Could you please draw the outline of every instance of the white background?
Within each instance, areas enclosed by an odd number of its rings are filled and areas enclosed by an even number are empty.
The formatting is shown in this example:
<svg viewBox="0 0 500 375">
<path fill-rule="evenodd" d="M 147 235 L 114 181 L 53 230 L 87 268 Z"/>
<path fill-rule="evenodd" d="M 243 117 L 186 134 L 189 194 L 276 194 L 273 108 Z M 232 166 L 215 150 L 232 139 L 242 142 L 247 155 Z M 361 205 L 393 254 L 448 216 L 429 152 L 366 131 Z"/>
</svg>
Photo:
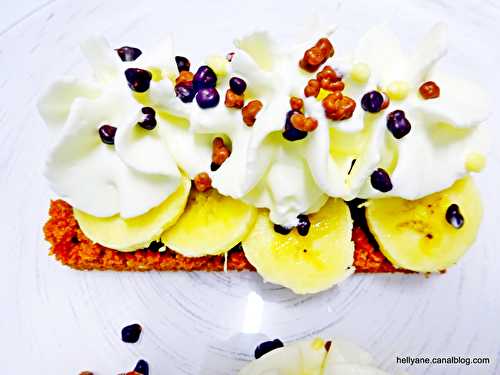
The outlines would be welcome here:
<svg viewBox="0 0 500 375">
<path fill-rule="evenodd" d="M 441 276 L 354 276 L 340 286 L 317 296 L 298 297 L 278 287 L 262 284 L 258 276 L 251 274 L 180 274 L 164 273 L 126 274 L 72 271 L 47 256 L 48 248 L 41 232 L 51 195 L 40 172 L 47 149 L 46 131 L 34 105 L 43 87 L 62 74 L 82 74 L 88 70 L 78 50 L 78 41 L 92 33 L 104 33 L 114 46 L 152 44 L 164 33 L 173 32 L 179 53 L 194 58 L 217 52 L 229 52 L 233 38 L 257 27 L 269 29 L 285 42 L 316 7 L 325 17 L 341 27 L 333 39 L 337 48 L 353 43 L 369 27 L 385 21 L 401 34 L 407 48 L 438 19 L 449 22 L 451 50 L 443 64 L 481 83 L 496 96 L 500 83 L 499 67 L 500 4 L 497 0 L 343 1 L 292 2 L 182 1 L 93 0 L 77 1 L 1 0 L 0 7 L 0 236 L 1 242 L 0 301 L 0 367 L 2 374 L 76 374 L 87 369 L 101 375 L 130 371 L 139 357 L 149 360 L 152 374 L 233 374 L 250 358 L 256 341 L 277 336 L 286 341 L 314 335 L 347 337 L 369 349 L 383 368 L 393 371 L 407 370 L 411 374 L 500 374 L 500 270 L 498 238 L 499 210 L 499 149 L 495 143 L 500 136 L 498 110 L 489 121 L 494 145 L 487 170 L 477 179 L 484 197 L 485 217 L 478 242 L 458 265 Z M 404 366 L 395 364 L 395 356 L 443 355 L 488 356 L 493 361 L 489 366 Z M 138 321 L 145 327 L 140 343 L 133 345 L 120 342 L 120 327 Z M 498 108 L 498 99 L 494 95 L 494 107 Z"/>
</svg>

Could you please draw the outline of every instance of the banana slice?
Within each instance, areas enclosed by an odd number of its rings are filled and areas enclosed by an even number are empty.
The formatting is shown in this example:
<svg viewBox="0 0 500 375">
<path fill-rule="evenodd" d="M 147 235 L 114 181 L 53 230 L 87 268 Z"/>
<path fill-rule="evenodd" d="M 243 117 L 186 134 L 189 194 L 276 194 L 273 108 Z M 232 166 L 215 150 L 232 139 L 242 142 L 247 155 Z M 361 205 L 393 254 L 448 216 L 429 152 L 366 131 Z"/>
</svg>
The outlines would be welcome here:
<svg viewBox="0 0 500 375">
<path fill-rule="evenodd" d="M 325 342 L 321 339 L 313 339 L 309 340 L 299 341 L 282 348 L 276 349 L 266 354 L 260 358 L 250 363 L 239 372 L 239 375 L 265 375 L 269 374 L 292 375 L 300 375 L 304 374 L 317 375 L 321 374 L 323 365 L 327 352 L 324 346 Z"/>
<path fill-rule="evenodd" d="M 181 215 L 185 207 L 191 186 L 191 181 L 187 176 L 183 175 L 179 188 L 158 206 L 144 214 L 139 216 L 127 219 L 123 219 L 119 214 L 111 217 L 100 218 L 88 214 L 74 208 L 74 214 L 77 221 L 84 234 L 93 241 L 107 247 L 124 252 L 145 248 L 153 241 L 158 239 L 165 229 L 174 224 Z"/>
<path fill-rule="evenodd" d="M 161 237 L 164 244 L 171 249 L 185 256 L 196 257 L 221 254 L 226 252 L 241 242 L 254 225 L 257 214 L 257 210 L 241 201 L 219 194 L 214 188 L 202 193 L 193 189 L 189 198 L 186 210 L 175 225 L 166 231 Z"/>
<path fill-rule="evenodd" d="M 482 216 L 482 207 L 479 193 L 473 182 L 472 178 L 468 177 L 458 181 L 450 188 L 415 201 L 410 201 L 397 198 L 376 199 L 368 201 L 366 212 L 367 222 L 383 253 L 394 265 L 402 268 L 419 272 L 435 272 L 443 270 L 455 264 L 472 244 L 476 237 Z M 448 209 L 452 204 L 456 204 L 463 219 L 463 226 L 457 228 L 447 221 L 446 216 Z"/>
<path fill-rule="evenodd" d="M 266 211 L 262 210 L 259 214 L 254 228 L 242 244 L 246 257 L 266 281 L 279 284 L 289 288 L 298 294 L 314 293 L 327 289 L 351 275 L 354 271 L 353 263 L 354 245 L 351 240 L 352 222 L 348 207 L 342 199 L 329 199 L 320 211 L 309 216 L 311 226 L 307 236 L 300 236 L 295 229 L 287 235 L 280 234 L 275 231 Z"/>
</svg>

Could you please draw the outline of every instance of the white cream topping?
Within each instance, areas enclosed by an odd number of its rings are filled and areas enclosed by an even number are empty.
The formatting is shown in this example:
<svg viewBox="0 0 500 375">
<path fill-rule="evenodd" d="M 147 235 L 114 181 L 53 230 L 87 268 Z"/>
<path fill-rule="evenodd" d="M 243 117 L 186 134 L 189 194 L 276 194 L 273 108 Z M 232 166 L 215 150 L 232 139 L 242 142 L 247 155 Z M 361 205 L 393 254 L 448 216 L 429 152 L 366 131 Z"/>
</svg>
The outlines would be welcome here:
<svg viewBox="0 0 500 375">
<path fill-rule="evenodd" d="M 75 78 L 65 78 L 50 86 L 39 102 L 40 112 L 55 134 L 53 146 L 47 161 L 45 173 L 54 191 L 70 202 L 74 207 L 98 217 L 106 217 L 118 214 L 125 218 L 141 215 L 159 204 L 175 191 L 180 181 L 180 173 L 176 164 L 169 151 L 160 117 L 156 116 L 159 123 L 156 128 L 150 131 L 141 128 L 136 124 L 145 117 L 141 112 L 142 105 L 137 102 L 128 86 L 123 73 L 123 66 L 130 63 L 121 64 L 116 52 L 102 39 L 96 37 L 84 43 L 83 49 L 95 72 L 95 80 L 87 84 Z M 99 126 L 108 124 L 117 128 L 114 146 L 103 144 L 98 133 Z M 134 66 L 143 67 L 138 60 Z"/>
<path fill-rule="evenodd" d="M 362 38 L 355 53 L 349 57 L 339 57 L 338 61 L 333 61 L 333 67 L 342 67 L 346 76 L 346 93 L 359 104 L 364 93 L 374 90 L 389 92 L 394 83 L 406 87 L 407 95 L 404 99 L 392 100 L 388 108 L 376 114 L 371 114 L 358 109 L 351 119 L 332 125 L 338 129 L 349 131 L 357 128 L 356 134 L 365 130 L 370 133 L 363 150 L 346 181 L 353 196 L 364 198 L 396 196 L 408 199 L 416 199 L 447 188 L 467 173 L 465 162 L 467 155 L 473 152 L 485 152 L 488 148 L 486 129 L 481 125 L 488 117 L 490 105 L 489 98 L 483 90 L 473 83 L 446 75 L 435 68 L 436 62 L 446 54 L 447 32 L 443 23 L 432 28 L 412 54 L 405 54 L 399 45 L 399 41 L 393 33 L 383 28 L 374 28 Z M 410 133 L 398 140 L 387 131 L 387 114 L 395 110 L 403 110 L 412 127 Z M 380 166 L 390 174 L 393 187 L 391 191 L 382 194 L 370 185 L 370 174 Z M 355 63 L 363 63 L 370 67 L 371 75 L 366 84 L 358 84 L 349 78 L 349 70 Z M 419 86 L 426 81 L 435 81 L 440 88 L 440 96 L 434 99 L 424 100 L 418 92 Z"/>
<path fill-rule="evenodd" d="M 324 340 L 317 338 L 312 340 L 304 340 L 295 342 L 274 350 L 253 361 L 242 369 L 238 375 L 297 375 L 304 374 L 327 375 L 389 375 L 388 373 L 379 369 L 375 365 L 373 357 L 367 352 L 358 346 L 350 342 L 340 339 L 332 339 L 329 351 L 325 351 Z"/>
<path fill-rule="evenodd" d="M 483 124 L 489 113 L 489 100 L 481 89 L 468 82 L 448 77 L 433 67 L 446 51 L 446 27 L 437 24 L 411 55 L 403 52 L 395 35 L 380 27 L 367 32 L 352 55 L 345 54 L 336 46 L 336 54 L 326 62 L 344 75 L 345 93 L 356 101 L 357 107 L 351 119 L 333 122 L 325 117 L 321 102 L 313 98 L 305 98 L 305 114 L 318 119 L 319 127 L 302 140 L 291 142 L 281 136 L 291 96 L 302 97 L 306 82 L 315 75 L 302 71 L 297 64 L 305 50 L 313 45 L 321 34 L 316 32 L 314 38 L 290 48 L 280 46 L 265 32 L 256 32 L 235 41 L 235 54 L 226 77 L 219 77 L 217 87 L 221 100 L 216 108 L 201 109 L 196 102 L 184 103 L 175 97 L 174 86 L 169 79 L 175 70 L 171 41 L 167 40 L 159 53 L 146 51 L 134 62 L 122 63 L 116 53 L 101 39 L 94 39 L 84 44 L 83 49 L 95 72 L 96 80 L 87 83 L 74 78 L 57 81 L 40 100 L 40 113 L 57 135 L 45 172 L 54 190 L 76 207 L 95 216 L 108 216 L 119 213 L 125 218 L 140 215 L 157 205 L 175 190 L 180 180 L 178 166 L 192 177 L 201 172 L 209 172 L 214 187 L 221 193 L 270 210 L 272 222 L 286 226 L 296 225 L 298 214 L 316 212 L 329 196 L 347 199 L 392 196 L 414 199 L 442 190 L 467 173 L 466 164 L 467 154 L 484 152 L 487 143 Z M 253 127 L 244 124 L 240 110 L 224 106 L 224 97 L 232 75 L 246 80 L 245 102 L 257 98 L 264 104 Z M 361 107 L 361 97 L 370 90 L 393 91 L 398 87 L 408 93 L 399 100 L 392 99 L 389 107 L 377 114 L 366 113 Z M 153 82 L 145 94 L 133 95 L 122 73 L 129 66 L 159 71 L 161 80 Z M 386 114 L 397 109 L 404 110 L 412 126 L 411 132 L 401 139 L 396 140 L 386 128 Z M 216 172 L 210 172 L 212 139 L 221 135 L 232 150 L 231 155 Z M 370 185 L 370 174 L 378 168 L 384 168 L 391 177 L 393 188 L 388 194 L 377 191 Z M 157 110 L 157 127 L 150 132 L 135 125 L 142 115 L 140 110 L 145 104 Z M 418 93 L 419 85 L 428 80 L 436 81 L 442 91 L 439 98 L 424 101 Z M 118 128 L 115 147 L 103 144 L 97 133 L 98 127 L 106 122 Z M 364 67 L 362 80 L 351 75 L 358 66 Z"/>
</svg>

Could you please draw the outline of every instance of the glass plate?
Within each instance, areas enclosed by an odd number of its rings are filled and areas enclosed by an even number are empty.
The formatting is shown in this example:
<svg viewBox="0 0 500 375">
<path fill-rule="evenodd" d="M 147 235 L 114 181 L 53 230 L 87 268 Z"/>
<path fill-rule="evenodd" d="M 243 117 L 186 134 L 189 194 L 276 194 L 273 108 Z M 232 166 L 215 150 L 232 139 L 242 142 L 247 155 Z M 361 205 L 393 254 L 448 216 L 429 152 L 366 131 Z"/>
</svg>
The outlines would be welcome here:
<svg viewBox="0 0 500 375">
<path fill-rule="evenodd" d="M 312 296 L 298 296 L 278 286 L 263 283 L 258 275 L 250 273 L 141 273 L 80 272 L 64 267 L 47 255 L 48 245 L 43 239 L 41 228 L 45 221 L 51 193 L 41 173 L 42 164 L 48 148 L 47 131 L 36 111 L 36 99 L 49 82 L 64 74 L 89 74 L 77 44 L 89 34 L 104 34 L 115 47 L 151 45 L 167 32 L 173 32 L 177 53 L 191 57 L 194 66 L 207 54 L 230 52 L 233 39 L 256 28 L 268 29 L 284 42 L 289 41 L 314 10 L 308 2 L 162 1 L 21 1 L 2 3 L 3 20 L 0 29 L 1 104 L 0 108 L 1 230 L 3 260 L 0 274 L 1 320 L 0 356 L 4 374 L 76 374 L 86 369 L 98 374 L 116 374 L 133 368 L 138 359 L 145 358 L 151 365 L 151 374 L 233 374 L 252 358 L 255 345 L 261 341 L 276 337 L 288 341 L 314 336 L 347 338 L 369 349 L 383 368 L 393 371 L 407 370 L 413 374 L 491 374 L 500 372 L 496 359 L 500 354 L 498 245 L 493 240 L 499 221 L 499 176 L 495 169 L 500 161 L 498 147 L 493 149 L 489 168 L 477 180 L 483 193 L 485 205 L 485 218 L 478 241 L 460 263 L 445 274 L 428 277 L 417 275 L 356 275 L 331 290 Z M 314 7 L 327 21 L 338 23 L 339 29 L 332 39 L 336 49 L 352 44 L 370 27 L 380 22 L 388 22 L 410 46 L 437 20 L 446 20 L 450 27 L 450 54 L 443 63 L 483 84 L 493 92 L 499 88 L 497 36 L 499 32 L 500 9 L 497 3 L 472 1 L 450 2 L 418 1 L 382 1 L 316 1 Z M 491 357 L 490 366 L 406 366 L 396 364 L 396 356 L 478 355 Z M 122 326 L 135 322 L 141 323 L 145 329 L 138 344 L 125 344 L 119 339 Z M 491 117 L 492 140 L 500 137 L 498 112 Z"/>
</svg>

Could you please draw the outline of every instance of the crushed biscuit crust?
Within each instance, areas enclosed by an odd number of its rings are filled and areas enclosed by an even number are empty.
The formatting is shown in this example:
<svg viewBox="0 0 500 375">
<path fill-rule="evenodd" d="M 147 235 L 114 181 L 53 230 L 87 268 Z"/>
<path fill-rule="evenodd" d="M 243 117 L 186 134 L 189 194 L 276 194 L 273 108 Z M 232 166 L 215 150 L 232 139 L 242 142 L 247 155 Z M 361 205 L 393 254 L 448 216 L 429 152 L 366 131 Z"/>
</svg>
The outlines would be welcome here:
<svg viewBox="0 0 500 375">
<path fill-rule="evenodd" d="M 107 248 L 93 242 L 83 234 L 73 214 L 73 208 L 63 200 L 55 200 L 50 203 L 49 218 L 44 227 L 45 238 L 51 245 L 50 254 L 63 264 L 75 269 L 82 270 L 144 271 L 225 271 L 225 255 L 207 256 L 197 258 L 185 257 L 169 249 L 162 251 L 151 249 L 138 250 L 134 252 L 122 252 Z M 378 273 L 411 272 L 409 271 L 395 268 L 376 247 L 371 244 L 365 231 L 360 226 L 355 226 L 353 230 L 353 240 L 355 244 L 354 263 L 357 273 Z M 255 271 L 254 267 L 247 260 L 240 245 L 227 254 L 227 271 Z"/>
</svg>

